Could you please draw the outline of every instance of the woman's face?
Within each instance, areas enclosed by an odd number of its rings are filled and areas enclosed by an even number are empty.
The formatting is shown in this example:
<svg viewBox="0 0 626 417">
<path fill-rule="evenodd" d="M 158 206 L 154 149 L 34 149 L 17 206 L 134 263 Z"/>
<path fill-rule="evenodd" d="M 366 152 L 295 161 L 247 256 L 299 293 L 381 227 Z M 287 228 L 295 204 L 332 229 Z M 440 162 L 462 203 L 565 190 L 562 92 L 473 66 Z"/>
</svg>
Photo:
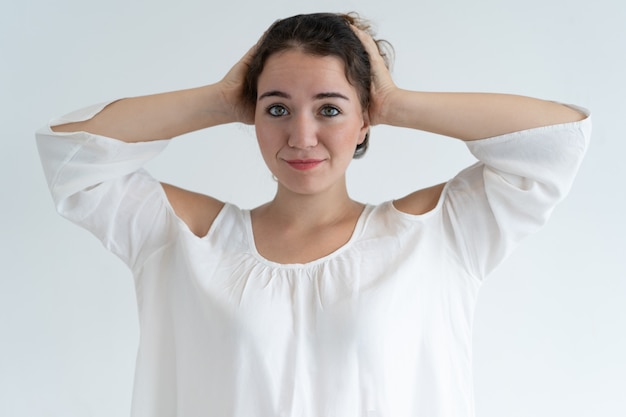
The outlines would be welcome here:
<svg viewBox="0 0 626 417">
<path fill-rule="evenodd" d="M 352 159 L 357 144 L 362 142 L 369 128 L 366 114 L 361 107 L 357 91 L 346 79 L 343 62 L 335 56 L 317 56 L 304 53 L 296 48 L 277 53 L 268 58 L 258 80 L 257 90 L 258 94 L 255 115 L 255 126 L 260 149 L 266 164 L 282 186 L 296 193 L 315 194 L 337 186 L 345 186 L 345 172 Z"/>
</svg>

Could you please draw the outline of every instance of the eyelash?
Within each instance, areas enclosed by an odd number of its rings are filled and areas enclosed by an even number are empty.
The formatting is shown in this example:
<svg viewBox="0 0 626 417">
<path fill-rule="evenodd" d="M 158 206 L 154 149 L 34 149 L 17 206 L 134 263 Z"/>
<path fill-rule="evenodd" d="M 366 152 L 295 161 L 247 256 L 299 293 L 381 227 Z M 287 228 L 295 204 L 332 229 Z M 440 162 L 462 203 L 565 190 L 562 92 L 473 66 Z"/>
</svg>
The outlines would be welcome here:
<svg viewBox="0 0 626 417">
<path fill-rule="evenodd" d="M 266 112 L 271 116 L 277 118 L 282 117 L 289 114 L 288 109 L 284 105 L 278 104 L 273 104 L 267 107 Z M 340 109 L 332 105 L 324 105 L 320 110 L 320 114 L 324 117 L 330 118 L 338 116 L 342 113 Z M 329 115 L 325 115 L 324 112 L 328 110 L 332 110 L 333 114 Z M 285 113 L 279 114 L 274 113 L 276 109 L 280 109 L 280 111 Z"/>
</svg>

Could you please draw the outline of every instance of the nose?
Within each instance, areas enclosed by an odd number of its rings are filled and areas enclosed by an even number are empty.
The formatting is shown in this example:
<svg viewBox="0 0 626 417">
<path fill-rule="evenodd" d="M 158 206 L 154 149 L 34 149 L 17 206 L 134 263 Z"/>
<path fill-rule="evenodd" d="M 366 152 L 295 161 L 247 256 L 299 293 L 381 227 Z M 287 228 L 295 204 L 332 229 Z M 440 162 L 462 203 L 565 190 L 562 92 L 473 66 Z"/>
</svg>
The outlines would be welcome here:
<svg viewBox="0 0 626 417">
<path fill-rule="evenodd" d="M 289 133 L 288 146 L 294 148 L 304 149 L 316 146 L 318 142 L 317 135 L 317 127 L 315 121 L 311 119 L 308 115 L 302 114 L 292 120 L 292 125 Z"/>
</svg>

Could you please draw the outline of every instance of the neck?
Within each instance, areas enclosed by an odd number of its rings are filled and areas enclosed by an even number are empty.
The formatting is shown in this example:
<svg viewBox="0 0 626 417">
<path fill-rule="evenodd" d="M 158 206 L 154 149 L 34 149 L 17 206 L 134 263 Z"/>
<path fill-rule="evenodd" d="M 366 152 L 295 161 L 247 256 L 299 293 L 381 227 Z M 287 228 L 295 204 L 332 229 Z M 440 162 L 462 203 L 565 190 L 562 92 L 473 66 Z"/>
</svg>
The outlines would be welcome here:
<svg viewBox="0 0 626 417">
<path fill-rule="evenodd" d="M 254 210 L 258 216 L 267 216 L 277 224 L 287 225 L 297 228 L 308 229 L 339 222 L 349 216 L 359 215 L 363 205 L 351 199 L 348 194 L 345 182 L 323 192 L 311 195 L 294 193 L 279 184 L 276 195 L 272 201 Z"/>
</svg>

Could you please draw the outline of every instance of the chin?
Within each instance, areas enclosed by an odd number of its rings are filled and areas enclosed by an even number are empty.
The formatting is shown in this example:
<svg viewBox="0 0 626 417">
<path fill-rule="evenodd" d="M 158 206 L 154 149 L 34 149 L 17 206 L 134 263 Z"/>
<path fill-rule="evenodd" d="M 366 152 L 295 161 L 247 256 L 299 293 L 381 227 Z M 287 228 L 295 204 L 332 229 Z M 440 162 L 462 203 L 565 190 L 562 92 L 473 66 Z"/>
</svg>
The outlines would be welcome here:
<svg viewBox="0 0 626 417">
<path fill-rule="evenodd" d="M 305 196 L 311 196 L 323 194 L 335 188 L 340 188 L 345 189 L 345 184 L 340 181 L 336 181 L 332 182 L 328 181 L 323 181 L 318 178 L 306 178 L 302 180 L 295 180 L 294 178 L 290 178 L 286 181 L 281 181 L 280 176 L 278 181 L 281 188 L 291 193 Z"/>
</svg>

